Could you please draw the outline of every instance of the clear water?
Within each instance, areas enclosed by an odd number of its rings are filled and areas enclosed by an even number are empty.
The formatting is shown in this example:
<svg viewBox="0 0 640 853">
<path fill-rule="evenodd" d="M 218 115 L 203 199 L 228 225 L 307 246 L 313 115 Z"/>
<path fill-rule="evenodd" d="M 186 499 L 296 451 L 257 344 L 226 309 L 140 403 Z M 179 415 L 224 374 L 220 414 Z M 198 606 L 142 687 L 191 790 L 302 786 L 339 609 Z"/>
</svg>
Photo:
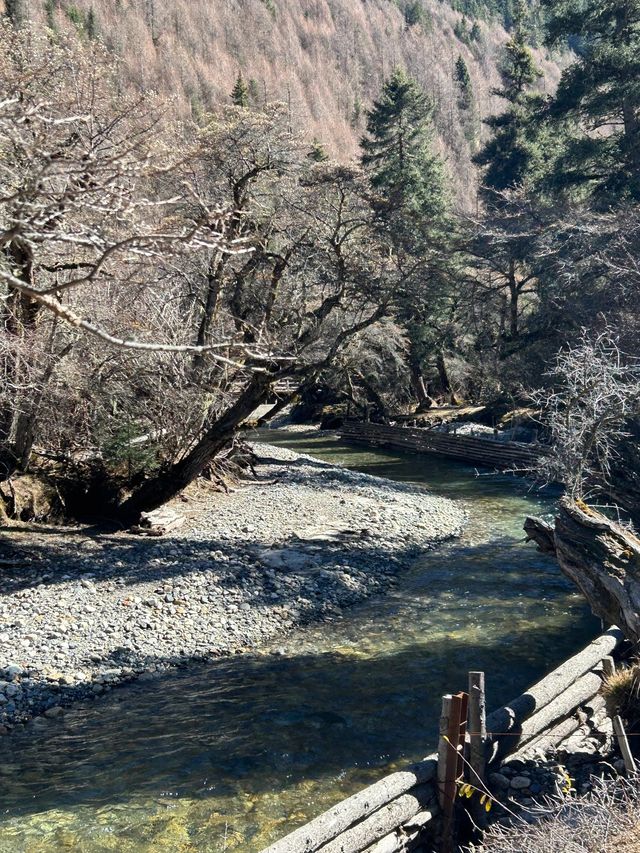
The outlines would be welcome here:
<svg viewBox="0 0 640 853">
<path fill-rule="evenodd" d="M 486 670 L 490 707 L 506 701 L 593 637 L 600 627 L 552 561 L 523 543 L 522 523 L 525 515 L 551 513 L 554 499 L 531 492 L 524 482 L 505 476 L 476 476 L 475 470 L 452 462 L 350 446 L 324 436 L 269 433 L 266 439 L 371 473 L 424 485 L 438 493 L 465 501 L 471 520 L 464 536 L 421 558 L 389 595 L 365 602 L 334 623 L 300 631 L 261 654 L 212 663 L 122 688 L 105 699 L 70 711 L 64 719 L 30 727 L 0 744 L 0 853 L 43 853 L 47 851 L 238 851 L 253 853 L 352 792 L 433 749 L 441 693 L 464 689 L 468 669 Z"/>
</svg>

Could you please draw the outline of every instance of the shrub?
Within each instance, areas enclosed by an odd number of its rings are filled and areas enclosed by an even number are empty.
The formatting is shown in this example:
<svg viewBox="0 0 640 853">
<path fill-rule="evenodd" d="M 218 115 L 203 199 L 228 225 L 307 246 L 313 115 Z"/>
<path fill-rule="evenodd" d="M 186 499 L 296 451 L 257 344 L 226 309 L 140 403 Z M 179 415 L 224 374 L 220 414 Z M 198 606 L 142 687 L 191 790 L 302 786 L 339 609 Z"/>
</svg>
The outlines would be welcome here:
<svg viewBox="0 0 640 853">
<path fill-rule="evenodd" d="M 602 689 L 607 705 L 607 709 L 610 716 L 619 714 L 632 732 L 636 733 L 640 732 L 640 660 L 631 666 L 623 669 L 619 669 L 616 673 L 605 680 Z"/>
<path fill-rule="evenodd" d="M 520 819 L 510 826 L 495 824 L 486 831 L 482 845 L 470 847 L 469 853 L 548 853 L 552 851 L 559 853 L 637 853 L 640 833 L 640 780 L 619 778 L 613 779 L 592 779 L 593 789 L 587 796 L 579 798 L 569 798 L 557 803 L 548 803 L 537 808 L 528 820 Z M 540 817 L 538 821 L 530 823 L 532 816 Z"/>
</svg>

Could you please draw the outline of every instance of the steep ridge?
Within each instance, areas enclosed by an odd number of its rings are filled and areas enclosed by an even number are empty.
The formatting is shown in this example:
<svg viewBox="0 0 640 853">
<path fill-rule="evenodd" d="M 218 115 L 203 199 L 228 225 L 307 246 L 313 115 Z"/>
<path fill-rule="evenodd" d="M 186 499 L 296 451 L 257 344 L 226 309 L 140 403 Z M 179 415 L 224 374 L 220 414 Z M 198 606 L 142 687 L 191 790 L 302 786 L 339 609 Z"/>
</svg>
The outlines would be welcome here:
<svg viewBox="0 0 640 853">
<path fill-rule="evenodd" d="M 355 155 L 364 124 L 364 109 L 378 93 L 383 80 L 395 65 L 403 65 L 435 100 L 438 144 L 451 166 L 458 196 L 472 203 L 475 178 L 469 155 L 482 132 L 480 119 L 499 108 L 499 101 L 491 92 L 497 84 L 501 47 L 508 37 L 500 16 L 478 20 L 474 39 L 467 37 L 471 21 L 442 0 L 421 0 L 419 22 L 408 24 L 407 3 L 385 0 L 156 0 L 29 0 L 29 14 L 56 28 L 75 25 L 84 36 L 100 37 L 123 61 L 128 76 L 136 87 L 172 96 L 181 117 L 197 119 L 220 103 L 228 103 L 232 85 L 240 72 L 249 84 L 255 105 L 276 100 L 289 104 L 292 126 L 321 141 L 329 154 L 345 162 Z M 472 80 L 473 116 L 461 114 L 454 77 L 454 64 L 460 54 L 466 62 Z M 538 49 L 537 58 L 545 73 L 544 86 L 554 88 L 560 74 L 558 59 Z M 461 9 L 483 8 L 482 4 L 456 4 Z"/>
</svg>

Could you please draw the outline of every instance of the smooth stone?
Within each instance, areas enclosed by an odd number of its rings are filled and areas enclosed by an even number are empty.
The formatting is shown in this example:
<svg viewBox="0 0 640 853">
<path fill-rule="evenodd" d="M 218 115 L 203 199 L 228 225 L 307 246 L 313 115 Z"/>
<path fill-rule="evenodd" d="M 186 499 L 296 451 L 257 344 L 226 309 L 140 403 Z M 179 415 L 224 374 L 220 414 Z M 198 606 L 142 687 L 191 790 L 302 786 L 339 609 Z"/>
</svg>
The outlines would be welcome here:
<svg viewBox="0 0 640 853">
<path fill-rule="evenodd" d="M 489 775 L 489 782 L 491 786 L 499 790 L 504 790 L 508 789 L 510 784 L 510 780 L 506 776 L 501 773 L 494 772 Z"/>
<path fill-rule="evenodd" d="M 49 719 L 53 719 L 58 718 L 63 716 L 65 712 L 63 708 L 59 706 L 54 706 L 49 708 L 44 711 L 44 716 Z"/>
<path fill-rule="evenodd" d="M 531 784 L 530 778 L 525 776 L 517 776 L 512 778 L 510 782 L 510 786 L 515 789 L 518 790 L 529 788 Z"/>
</svg>

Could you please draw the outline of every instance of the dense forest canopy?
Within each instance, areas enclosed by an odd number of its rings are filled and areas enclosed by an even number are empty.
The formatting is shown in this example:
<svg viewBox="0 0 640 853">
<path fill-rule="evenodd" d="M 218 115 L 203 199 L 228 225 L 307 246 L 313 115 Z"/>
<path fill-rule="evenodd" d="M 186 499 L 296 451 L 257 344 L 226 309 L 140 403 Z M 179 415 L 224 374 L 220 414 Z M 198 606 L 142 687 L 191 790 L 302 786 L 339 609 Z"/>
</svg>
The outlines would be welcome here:
<svg viewBox="0 0 640 853">
<path fill-rule="evenodd" d="M 186 114 L 160 90 L 140 91 L 121 32 L 121 62 L 114 62 L 117 27 L 104 6 L 10 0 L 0 35 L 0 73 L 7 98 L 0 104 L 2 287 L 2 464 L 5 477 L 24 471 L 53 479 L 69 513 L 91 505 L 128 518 L 164 502 L 209 468 L 259 403 L 317 399 L 378 419 L 439 403 L 470 401 L 534 408 L 539 397 L 561 393 L 571 353 L 593 353 L 585 387 L 597 394 L 605 376 L 627 376 L 595 369 L 607 355 L 631 364 L 637 355 L 640 110 L 637 68 L 640 6 L 636 0 L 611 0 L 604 15 L 597 2 L 490 4 L 445 11 L 459 30 L 445 67 L 451 95 L 449 119 L 465 149 L 442 146 L 443 100 L 413 70 L 417 60 L 400 51 L 371 98 L 360 102 L 351 130 L 358 141 L 357 157 L 328 145 L 313 123 L 301 128 L 293 91 L 283 101 L 264 93 L 239 62 L 223 96 Z M 501 44 L 490 101 L 477 98 L 474 62 L 481 62 L 491 16 L 509 14 L 509 34 Z M 548 46 L 559 50 L 579 38 L 581 51 L 567 59 L 557 88 L 541 51 L 532 46 L 544 16 Z M 441 3 L 396 7 L 408 39 L 424 38 Z M 323 43 L 326 10 L 336 14 L 338 2 L 306 3 L 305 17 L 318 23 L 308 49 Z M 589 483 L 609 486 L 617 464 L 609 455 L 606 464 L 589 464 Z M 566 392 L 586 433 L 599 429 L 592 410 Z M 167 7 L 151 2 L 145 12 L 161 43 Z M 617 436 L 623 443 L 638 403 L 630 390 Z M 473 170 L 472 199 L 460 191 L 460 171 Z M 282 27 L 288 6 L 264 4 Z M 375 19 L 382 4 L 355 4 Z M 123 19 L 131 22 L 135 3 L 121 4 Z"/>
</svg>

